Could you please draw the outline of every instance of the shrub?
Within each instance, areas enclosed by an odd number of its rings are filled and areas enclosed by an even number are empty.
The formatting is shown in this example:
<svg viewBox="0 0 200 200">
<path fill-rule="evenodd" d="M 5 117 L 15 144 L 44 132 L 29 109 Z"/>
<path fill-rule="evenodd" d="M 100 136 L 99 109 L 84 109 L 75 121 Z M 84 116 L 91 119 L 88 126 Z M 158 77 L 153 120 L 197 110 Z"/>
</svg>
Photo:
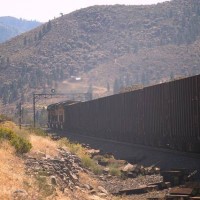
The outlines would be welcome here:
<svg viewBox="0 0 200 200">
<path fill-rule="evenodd" d="M 13 138 L 14 140 L 15 135 L 13 131 L 7 128 L 1 128 L 0 126 L 0 138 L 5 139 L 11 141 Z"/>
<path fill-rule="evenodd" d="M 91 168 L 95 163 L 95 161 L 88 156 L 90 155 L 83 155 L 81 159 L 82 165 L 87 168 Z"/>
<path fill-rule="evenodd" d="M 114 162 L 114 164 L 111 164 L 107 167 L 109 167 L 109 173 L 113 176 L 121 176 L 121 172 L 118 167 L 118 164 L 117 166 Z"/>
<path fill-rule="evenodd" d="M 21 154 L 26 153 L 30 150 L 32 146 L 30 142 L 25 138 L 21 137 L 15 133 L 11 130 L 7 128 L 4 128 L 0 127 L 0 139 L 8 140 L 12 146 L 14 146 L 15 149 L 17 153 Z"/>
<path fill-rule="evenodd" d="M 11 140 L 11 145 L 15 147 L 17 153 L 21 154 L 29 152 L 32 147 L 31 143 L 27 140 L 24 138 L 18 137 L 16 137 Z"/>
<path fill-rule="evenodd" d="M 86 154 L 82 156 L 81 159 L 81 160 L 83 167 L 88 168 L 95 174 L 100 175 L 98 174 L 102 174 L 102 170 L 101 166 L 98 165 L 93 159 L 89 157 L 90 156 Z"/>
<path fill-rule="evenodd" d="M 102 171 L 102 167 L 101 167 L 97 164 L 96 164 L 92 166 L 91 170 L 92 170 L 94 174 L 98 175 L 102 174 L 103 170 Z"/>
<path fill-rule="evenodd" d="M 109 168 L 109 173 L 113 176 L 121 176 L 121 171 L 119 169 L 115 168 L 111 168 L 113 167 Z"/>
<path fill-rule="evenodd" d="M 63 138 L 59 141 L 60 145 L 60 146 L 64 146 L 68 147 L 69 151 L 74 154 L 75 154 L 80 157 L 85 154 L 86 154 L 86 151 L 82 145 L 78 143 L 74 143 L 70 142 L 67 138 Z"/>
<path fill-rule="evenodd" d="M 46 177 L 44 176 L 36 176 L 36 182 L 38 186 L 39 190 L 39 191 L 42 195 L 43 198 L 49 197 L 50 196 L 54 193 L 55 189 L 52 185 L 48 184 L 48 181 Z"/>
</svg>

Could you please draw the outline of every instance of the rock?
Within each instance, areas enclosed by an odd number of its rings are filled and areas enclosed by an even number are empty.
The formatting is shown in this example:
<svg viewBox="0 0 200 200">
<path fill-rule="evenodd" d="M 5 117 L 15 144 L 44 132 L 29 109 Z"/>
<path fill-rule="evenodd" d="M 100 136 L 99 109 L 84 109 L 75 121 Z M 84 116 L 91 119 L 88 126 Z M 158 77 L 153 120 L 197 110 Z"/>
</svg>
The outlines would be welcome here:
<svg viewBox="0 0 200 200">
<path fill-rule="evenodd" d="M 78 186 L 75 186 L 75 189 L 80 190 L 82 189 Z"/>
<path fill-rule="evenodd" d="M 74 174 L 71 172 L 69 172 L 70 177 L 74 180 L 72 181 L 77 181 L 78 179 L 78 177 Z"/>
<path fill-rule="evenodd" d="M 37 161 L 33 161 L 35 162 L 31 162 L 31 165 L 39 165 L 39 162 Z"/>
<path fill-rule="evenodd" d="M 36 151 L 35 153 L 40 157 L 46 157 L 46 154 L 45 153 L 40 151 Z"/>
<path fill-rule="evenodd" d="M 107 166 L 108 165 L 108 161 L 104 160 L 100 160 L 99 159 L 98 164 L 102 166 Z"/>
<path fill-rule="evenodd" d="M 160 173 L 160 168 L 156 167 L 155 166 L 154 171 L 157 175 L 158 174 Z"/>
<path fill-rule="evenodd" d="M 84 184 L 83 187 L 89 190 L 92 190 L 94 188 L 92 186 L 88 184 Z"/>
<path fill-rule="evenodd" d="M 27 197 L 28 195 L 28 194 L 25 190 L 19 189 L 13 192 L 13 195 L 16 199 L 16 197 L 22 199 L 23 197 Z"/>
<path fill-rule="evenodd" d="M 109 178 L 112 178 L 112 175 L 108 174 L 107 177 L 107 178 L 111 179 Z"/>
<path fill-rule="evenodd" d="M 167 188 L 167 189 L 171 187 L 171 183 L 169 182 L 165 182 L 165 188 Z"/>
<path fill-rule="evenodd" d="M 85 151 L 93 156 L 98 155 L 100 152 L 100 150 L 93 149 L 89 149 Z"/>
<path fill-rule="evenodd" d="M 129 172 L 134 170 L 134 165 L 133 165 L 129 163 L 127 165 L 123 167 L 121 171 L 124 172 Z"/>
<path fill-rule="evenodd" d="M 98 190 L 103 193 L 108 194 L 107 190 L 102 187 L 103 186 L 98 186 Z"/>
<path fill-rule="evenodd" d="M 61 137 L 57 135 L 51 135 L 51 139 L 55 141 L 59 140 Z"/>
<path fill-rule="evenodd" d="M 132 172 L 139 173 L 143 167 L 144 166 L 139 165 L 141 164 L 136 164 L 135 166 L 134 164 L 132 171 L 131 169 Z"/>
<path fill-rule="evenodd" d="M 147 185 L 147 190 L 148 192 L 157 191 L 159 189 L 158 186 L 159 185 L 149 185 L 148 187 Z"/>
<path fill-rule="evenodd" d="M 90 200 L 106 200 L 98 196 L 94 195 L 90 197 Z"/>
<path fill-rule="evenodd" d="M 108 195 L 104 193 L 99 193 L 98 191 L 97 196 L 102 197 L 106 197 Z"/>
<path fill-rule="evenodd" d="M 26 163 L 26 169 L 29 174 L 32 175 L 37 173 L 38 174 L 42 171 L 43 171 L 50 176 L 50 179 L 52 187 L 57 184 L 60 190 L 61 189 L 67 187 L 71 189 L 74 189 L 75 185 L 78 186 L 78 178 L 79 180 L 78 172 L 81 170 L 79 169 L 83 170 L 80 166 L 80 159 L 75 155 L 73 155 L 66 151 L 62 149 L 58 149 L 59 153 L 58 156 L 46 158 L 40 157 L 35 158 L 37 159 L 33 159 L 27 158 Z"/>
<path fill-rule="evenodd" d="M 114 157 L 112 153 L 110 152 L 107 153 L 103 156 L 106 158 L 110 158 L 108 159 L 113 158 L 114 160 Z"/>
<path fill-rule="evenodd" d="M 154 168 L 152 167 L 148 167 L 146 168 L 145 169 L 145 174 L 148 175 L 154 174 Z"/>
<path fill-rule="evenodd" d="M 29 155 L 25 155 L 25 157 L 27 161 L 36 160 L 36 158 Z"/>
<path fill-rule="evenodd" d="M 143 194 L 147 192 L 147 186 L 146 185 L 142 185 L 137 188 L 134 188 L 130 189 L 132 188 L 124 189 L 120 190 L 112 194 L 118 195 L 120 195 L 127 194 L 125 195 L 139 194 Z"/>
<path fill-rule="evenodd" d="M 144 175 L 145 174 L 145 170 L 144 166 L 141 166 L 140 171 L 140 173 Z"/>
<path fill-rule="evenodd" d="M 50 177 L 51 181 L 52 186 L 53 185 L 57 185 L 57 181 L 55 176 L 52 176 Z"/>
<path fill-rule="evenodd" d="M 107 167 L 103 169 L 103 174 L 107 175 L 109 173 L 110 169 Z"/>
<path fill-rule="evenodd" d="M 69 188 L 64 188 L 63 191 L 63 193 L 68 194 L 69 194 Z"/>
<path fill-rule="evenodd" d="M 96 194 L 97 193 L 96 190 L 92 189 L 89 193 L 90 194 Z"/>
<path fill-rule="evenodd" d="M 136 178 L 138 174 L 134 172 L 128 172 L 127 176 L 130 178 Z"/>
<path fill-rule="evenodd" d="M 99 176 L 99 180 L 100 179 L 103 181 L 107 180 L 106 179 L 104 175 Z"/>
</svg>

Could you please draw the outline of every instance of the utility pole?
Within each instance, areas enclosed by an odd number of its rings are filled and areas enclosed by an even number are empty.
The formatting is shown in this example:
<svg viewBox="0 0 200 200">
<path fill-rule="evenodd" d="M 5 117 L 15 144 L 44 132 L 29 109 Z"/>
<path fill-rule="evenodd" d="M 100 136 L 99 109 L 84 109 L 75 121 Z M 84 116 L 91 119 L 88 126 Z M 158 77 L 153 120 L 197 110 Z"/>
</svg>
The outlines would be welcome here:
<svg viewBox="0 0 200 200">
<path fill-rule="evenodd" d="M 36 120 L 35 109 L 35 105 L 36 103 L 35 98 L 35 94 L 33 94 L 33 124 L 34 128 L 36 124 Z"/>
<path fill-rule="evenodd" d="M 22 118 L 22 102 L 20 100 L 19 107 L 19 127 L 21 130 Z"/>
</svg>

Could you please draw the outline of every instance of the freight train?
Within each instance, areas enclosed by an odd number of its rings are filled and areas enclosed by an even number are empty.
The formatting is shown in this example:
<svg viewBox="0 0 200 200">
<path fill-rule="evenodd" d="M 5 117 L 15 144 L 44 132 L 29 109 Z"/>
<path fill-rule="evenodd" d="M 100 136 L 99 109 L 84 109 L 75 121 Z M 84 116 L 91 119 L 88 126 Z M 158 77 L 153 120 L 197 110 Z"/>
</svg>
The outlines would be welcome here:
<svg viewBox="0 0 200 200">
<path fill-rule="evenodd" d="M 62 129 L 74 133 L 110 140 L 133 144 L 138 144 L 171 149 L 180 151 L 191 152 L 196 152 L 200 153 L 200 75 L 195 76 L 151 86 L 129 92 L 117 94 L 89 101 L 83 102 L 68 101 L 50 105 L 48 107 L 48 125 L 52 128 Z"/>
</svg>

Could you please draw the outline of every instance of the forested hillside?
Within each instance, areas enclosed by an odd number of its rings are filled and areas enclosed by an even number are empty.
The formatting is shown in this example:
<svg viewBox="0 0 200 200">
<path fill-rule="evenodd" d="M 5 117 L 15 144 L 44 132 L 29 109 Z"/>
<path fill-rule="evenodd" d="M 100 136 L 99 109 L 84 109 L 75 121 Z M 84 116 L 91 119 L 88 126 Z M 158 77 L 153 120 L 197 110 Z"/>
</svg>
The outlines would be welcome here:
<svg viewBox="0 0 200 200">
<path fill-rule="evenodd" d="M 0 43 L 4 42 L 9 39 L 14 37 L 22 33 L 30 30 L 40 25 L 41 25 L 41 23 L 36 21 L 30 21 L 22 19 L 18 19 L 13 17 L 5 16 L 7 17 L 0 17 Z"/>
<path fill-rule="evenodd" d="M 68 80 L 73 76 L 78 76 L 85 80 L 93 86 L 100 86 L 109 88 L 110 91 L 118 92 L 120 87 L 131 85 L 148 85 L 170 80 L 179 77 L 200 73 L 200 69 L 199 65 L 200 59 L 200 1 L 196 0 L 173 0 L 162 4 L 143 6 L 126 6 L 122 5 L 108 6 L 95 6 L 79 10 L 48 22 L 29 32 L 20 35 L 7 42 L 0 45 L 0 96 L 4 104 L 13 102 L 20 98 L 26 101 L 31 101 L 30 96 L 33 91 L 43 91 L 53 87 L 64 80 Z"/>
</svg>

